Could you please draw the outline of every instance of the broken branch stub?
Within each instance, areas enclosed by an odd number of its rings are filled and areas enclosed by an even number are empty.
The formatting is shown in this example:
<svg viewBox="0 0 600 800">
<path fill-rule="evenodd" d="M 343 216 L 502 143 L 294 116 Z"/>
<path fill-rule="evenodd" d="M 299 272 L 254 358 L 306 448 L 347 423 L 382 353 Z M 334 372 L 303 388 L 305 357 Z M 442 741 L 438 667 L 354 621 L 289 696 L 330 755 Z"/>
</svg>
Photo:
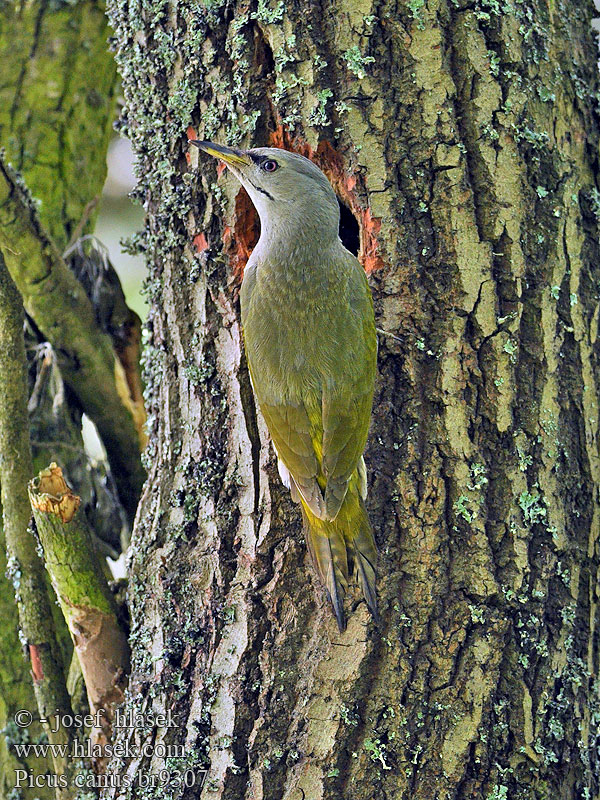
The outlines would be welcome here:
<svg viewBox="0 0 600 800">
<path fill-rule="evenodd" d="M 129 648 L 127 638 L 118 621 L 116 603 L 104 576 L 83 514 L 77 514 L 81 499 L 72 492 L 65 480 L 60 467 L 54 462 L 28 484 L 30 501 L 48 572 L 72 638 L 81 666 L 91 711 L 94 715 L 100 710 L 101 728 L 91 733 L 96 743 L 103 744 L 110 740 L 115 708 L 123 701 L 129 667 Z"/>
</svg>

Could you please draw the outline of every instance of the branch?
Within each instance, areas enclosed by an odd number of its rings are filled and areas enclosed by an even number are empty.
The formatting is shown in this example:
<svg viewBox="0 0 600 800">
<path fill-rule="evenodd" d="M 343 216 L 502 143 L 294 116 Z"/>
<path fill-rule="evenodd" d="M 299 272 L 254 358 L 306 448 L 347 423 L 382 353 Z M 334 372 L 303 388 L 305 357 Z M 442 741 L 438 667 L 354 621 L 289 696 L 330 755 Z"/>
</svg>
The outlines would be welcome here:
<svg viewBox="0 0 600 800">
<path fill-rule="evenodd" d="M 44 569 L 36 550 L 35 540 L 27 530 L 31 512 L 27 492 L 27 483 L 32 473 L 27 406 L 27 372 L 23 334 L 24 313 L 20 297 L 0 254 L 0 352 L 2 360 L 2 379 L 0 383 L 0 479 L 3 522 L 8 554 L 8 573 L 14 585 L 21 629 L 30 657 L 35 695 L 41 719 L 49 720 L 56 714 L 65 715 L 72 713 L 64 678 L 63 666 L 52 621 L 51 609 L 44 579 Z M 54 725 L 46 728 L 51 744 L 69 744 L 70 732 L 62 726 Z M 66 758 L 57 753 L 52 753 L 56 774 L 68 774 L 69 764 Z M 69 797 L 68 792 L 59 796 Z"/>
<path fill-rule="evenodd" d="M 147 439 L 145 431 L 146 414 L 143 399 L 143 393 L 140 370 L 141 338 L 141 319 L 128 305 L 117 273 L 109 258 L 106 248 L 92 235 L 87 235 L 76 240 L 63 255 L 69 269 L 76 277 L 83 287 L 94 308 L 95 318 L 100 329 L 109 335 L 114 352 L 124 370 L 118 372 L 118 388 L 120 384 L 119 377 L 123 376 L 127 385 L 118 391 L 127 398 L 127 405 L 133 415 L 140 442 L 145 446 Z"/>
<path fill-rule="evenodd" d="M 100 744 L 110 741 L 115 708 L 126 699 L 124 693 L 129 666 L 129 650 L 127 638 L 118 621 L 116 604 L 102 572 L 84 515 L 77 513 L 81 499 L 71 491 L 65 481 L 60 467 L 53 463 L 29 483 L 29 496 L 38 533 L 44 552 L 45 564 L 75 646 L 83 674 L 91 712 L 95 714 L 100 710 L 100 730 L 96 729 L 93 734 L 95 741 Z"/>
<path fill-rule="evenodd" d="M 94 544 L 100 553 L 116 559 L 121 551 L 126 523 L 125 515 L 117 495 L 112 474 L 103 460 L 91 460 L 85 450 L 82 432 L 80 407 L 72 402 L 72 395 L 66 391 L 59 367 L 56 353 L 48 341 L 38 345 L 26 327 L 25 344 L 28 361 L 30 394 L 28 406 L 30 433 L 34 469 L 36 473 L 53 461 L 60 463 L 69 480 L 76 486 L 82 502 L 81 507 L 92 533 Z"/>
<path fill-rule="evenodd" d="M 34 203 L 17 174 L 0 159 L 0 244 L 8 269 L 22 296 L 25 308 L 56 351 L 65 357 L 61 370 L 65 381 L 95 424 L 104 443 L 121 500 L 131 523 L 134 517 L 144 477 L 140 459 L 140 444 L 131 411 L 124 403 L 117 389 L 117 374 L 122 370 L 115 358 L 109 339 L 97 326 L 92 306 L 83 289 L 43 230 Z"/>
</svg>

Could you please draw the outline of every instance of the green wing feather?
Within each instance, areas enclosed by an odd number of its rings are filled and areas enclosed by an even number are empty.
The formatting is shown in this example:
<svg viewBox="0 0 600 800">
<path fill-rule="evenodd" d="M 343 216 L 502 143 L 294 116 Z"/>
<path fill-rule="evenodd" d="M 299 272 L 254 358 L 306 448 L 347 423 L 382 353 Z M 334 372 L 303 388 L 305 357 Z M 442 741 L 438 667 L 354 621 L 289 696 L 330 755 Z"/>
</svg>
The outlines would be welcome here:
<svg viewBox="0 0 600 800">
<path fill-rule="evenodd" d="M 281 459 L 289 471 L 300 493 L 315 516 L 320 518 L 325 512 L 325 505 L 318 477 L 321 471 L 311 436 L 311 425 L 304 405 L 275 405 L 263 403 L 260 406 L 279 458 Z"/>
<path fill-rule="evenodd" d="M 373 305 L 365 273 L 359 265 L 360 272 L 350 299 L 351 309 L 360 323 L 359 329 L 346 347 L 345 358 L 346 370 L 340 381 L 328 383 L 323 391 L 323 446 L 322 470 L 327 481 L 325 499 L 327 517 L 333 519 L 338 513 L 344 498 L 350 478 L 356 469 L 366 444 L 371 414 L 377 354 L 377 341 L 373 318 Z"/>
</svg>

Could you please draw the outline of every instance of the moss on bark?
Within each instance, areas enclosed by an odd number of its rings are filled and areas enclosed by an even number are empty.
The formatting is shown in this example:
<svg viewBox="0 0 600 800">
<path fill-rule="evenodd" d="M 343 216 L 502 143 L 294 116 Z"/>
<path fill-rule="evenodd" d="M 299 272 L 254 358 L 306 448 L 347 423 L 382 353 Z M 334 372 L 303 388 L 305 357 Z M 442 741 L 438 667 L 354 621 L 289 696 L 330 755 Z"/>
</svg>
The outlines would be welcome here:
<svg viewBox="0 0 600 800">
<path fill-rule="evenodd" d="M 0 92 L 0 143 L 9 159 L 25 178 L 37 201 L 40 215 L 56 246 L 62 251 L 78 228 L 83 232 L 93 217 L 93 205 L 102 188 L 106 172 L 105 155 L 111 131 L 116 97 L 116 71 L 114 61 L 107 48 L 108 27 L 103 3 L 92 0 L 69 3 L 32 0 L 32 2 L 0 4 L 0 55 L 3 65 Z M 41 730 L 35 723 L 29 730 L 19 732 L 11 722 L 12 714 L 21 707 L 35 712 L 29 660 L 23 657 L 18 636 L 13 583 L 1 577 L 5 573 L 3 556 L 0 560 L 0 613 L 6 622 L 2 630 L 2 647 L 0 728 L 5 730 L 1 745 L 0 772 L 3 781 L 0 795 L 11 798 L 14 793 L 13 767 L 30 767 L 33 774 L 40 775 L 52 768 L 51 761 L 30 758 L 16 765 L 13 741 L 35 741 Z M 47 786 L 31 788 L 22 785 L 19 796 L 25 799 L 54 797 L 54 790 Z"/>
<path fill-rule="evenodd" d="M 45 564 L 72 638 L 84 678 L 91 713 L 98 716 L 99 724 L 91 734 L 95 742 L 103 745 L 110 741 L 112 725 L 116 706 L 122 704 L 129 668 L 129 652 L 126 635 L 119 625 L 116 603 L 107 583 L 84 516 L 79 512 L 80 498 L 72 492 L 65 481 L 60 467 L 53 463 L 29 483 L 29 496 L 38 533 L 44 553 Z M 97 758 L 97 765 L 103 764 L 104 758 Z"/>
<path fill-rule="evenodd" d="M 106 174 L 105 155 L 110 137 L 116 102 L 116 68 L 107 46 L 109 31 L 103 3 L 96 0 L 78 0 L 74 2 L 51 2 L 34 0 L 26 3 L 4 3 L 0 11 L 0 58 L 3 64 L 3 78 L 0 90 L 0 141 L 6 149 L 8 159 L 24 177 L 34 196 L 39 200 L 42 223 L 59 249 L 64 250 L 86 212 L 88 225 L 95 215 L 85 211 L 88 204 L 99 197 Z"/>
</svg>

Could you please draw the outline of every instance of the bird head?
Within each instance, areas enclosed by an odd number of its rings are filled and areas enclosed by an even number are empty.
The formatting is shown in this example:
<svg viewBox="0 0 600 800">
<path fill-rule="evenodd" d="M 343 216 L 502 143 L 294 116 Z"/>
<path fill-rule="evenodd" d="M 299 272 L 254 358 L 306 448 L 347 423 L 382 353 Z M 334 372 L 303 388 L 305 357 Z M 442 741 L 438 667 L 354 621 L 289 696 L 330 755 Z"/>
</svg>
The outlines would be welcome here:
<svg viewBox="0 0 600 800">
<path fill-rule="evenodd" d="M 327 232 L 337 237 L 339 225 L 339 207 L 334 190 L 323 172 L 310 160 L 298 154 L 281 149 L 264 147 L 242 150 L 225 146 L 208 141 L 189 140 L 204 152 L 223 161 L 245 188 L 260 216 L 262 230 L 277 230 L 281 233 L 282 226 L 291 229 L 300 223 L 308 234 L 317 229 L 321 237 Z"/>
</svg>

